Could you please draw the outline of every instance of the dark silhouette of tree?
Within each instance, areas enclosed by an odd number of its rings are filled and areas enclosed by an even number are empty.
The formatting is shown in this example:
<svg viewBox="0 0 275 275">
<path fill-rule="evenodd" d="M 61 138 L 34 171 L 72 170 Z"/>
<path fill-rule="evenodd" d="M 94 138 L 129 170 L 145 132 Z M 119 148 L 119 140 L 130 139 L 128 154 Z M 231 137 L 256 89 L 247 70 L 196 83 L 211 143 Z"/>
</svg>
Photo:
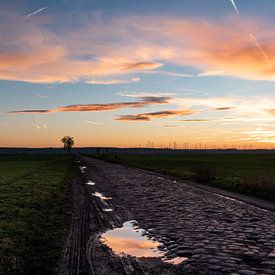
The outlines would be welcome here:
<svg viewBox="0 0 275 275">
<path fill-rule="evenodd" d="M 74 142 L 73 137 L 68 136 L 64 136 L 61 140 L 64 145 L 64 148 L 67 149 L 69 155 L 70 153 L 71 155 L 71 151 L 73 144 L 74 146 Z"/>
</svg>

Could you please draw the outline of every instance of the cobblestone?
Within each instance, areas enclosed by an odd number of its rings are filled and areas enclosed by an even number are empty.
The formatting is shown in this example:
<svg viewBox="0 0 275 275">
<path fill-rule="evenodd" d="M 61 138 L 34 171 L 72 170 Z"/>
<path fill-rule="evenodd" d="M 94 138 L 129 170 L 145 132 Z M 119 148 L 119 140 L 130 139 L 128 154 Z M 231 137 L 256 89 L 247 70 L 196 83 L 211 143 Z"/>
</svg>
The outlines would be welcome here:
<svg viewBox="0 0 275 275">
<path fill-rule="evenodd" d="M 124 220 L 136 220 L 140 227 L 148 230 L 148 235 L 163 243 L 167 250 L 173 255 L 189 257 L 189 265 L 200 270 L 206 270 L 231 274 L 233 273 L 246 275 L 261 274 L 271 274 L 275 269 L 275 213 L 265 210 L 231 199 L 195 188 L 187 184 L 170 180 L 164 176 L 162 179 L 156 175 L 122 165 L 109 163 L 94 159 L 82 158 L 86 162 L 88 178 L 96 182 L 95 187 L 91 186 L 90 188 L 96 188 L 106 196 L 111 197 L 115 209 L 114 213 Z"/>
</svg>

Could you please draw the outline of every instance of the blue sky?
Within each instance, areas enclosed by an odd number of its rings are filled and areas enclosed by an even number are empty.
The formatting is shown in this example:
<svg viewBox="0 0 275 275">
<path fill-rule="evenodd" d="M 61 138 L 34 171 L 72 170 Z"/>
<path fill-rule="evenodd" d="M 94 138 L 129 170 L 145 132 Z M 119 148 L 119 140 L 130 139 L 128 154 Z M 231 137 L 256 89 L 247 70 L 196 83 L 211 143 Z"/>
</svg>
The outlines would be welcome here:
<svg viewBox="0 0 275 275">
<path fill-rule="evenodd" d="M 209 147 L 232 146 L 242 148 L 249 146 L 256 148 L 272 148 L 275 141 L 274 119 L 275 114 L 274 97 L 275 62 L 274 1 L 254 1 L 234 0 L 240 15 L 234 9 L 231 1 L 223 0 L 157 1 L 40 1 L 16 1 L 0 3 L 1 10 L 0 73 L 0 125 L 1 135 L 0 146 L 60 146 L 60 136 L 71 135 L 75 137 L 77 146 L 134 146 L 145 145 L 149 139 L 157 146 L 167 145 L 175 140 L 182 147 L 187 142 L 193 147 L 202 142 Z"/>
</svg>

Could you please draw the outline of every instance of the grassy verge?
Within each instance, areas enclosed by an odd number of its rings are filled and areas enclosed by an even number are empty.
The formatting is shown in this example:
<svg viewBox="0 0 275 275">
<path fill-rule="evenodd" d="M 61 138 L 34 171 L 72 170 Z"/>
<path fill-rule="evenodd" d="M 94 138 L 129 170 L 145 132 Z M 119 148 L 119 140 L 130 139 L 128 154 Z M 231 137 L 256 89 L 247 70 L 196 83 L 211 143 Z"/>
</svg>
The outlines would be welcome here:
<svg viewBox="0 0 275 275">
<path fill-rule="evenodd" d="M 253 196 L 269 200 L 275 202 L 275 155 L 261 154 L 184 154 L 180 155 L 124 155 L 116 156 L 112 155 L 98 156 L 107 160 L 120 162 L 156 172 L 160 172 L 179 177 L 183 179 L 191 179 L 199 182 L 239 193 Z"/>
<path fill-rule="evenodd" d="M 72 196 L 71 192 L 70 179 L 72 175 L 72 161 L 63 156 L 0 156 L 0 274 L 52 274 L 61 252 L 65 233 L 70 222 L 70 214 L 71 208 L 70 203 Z"/>
</svg>

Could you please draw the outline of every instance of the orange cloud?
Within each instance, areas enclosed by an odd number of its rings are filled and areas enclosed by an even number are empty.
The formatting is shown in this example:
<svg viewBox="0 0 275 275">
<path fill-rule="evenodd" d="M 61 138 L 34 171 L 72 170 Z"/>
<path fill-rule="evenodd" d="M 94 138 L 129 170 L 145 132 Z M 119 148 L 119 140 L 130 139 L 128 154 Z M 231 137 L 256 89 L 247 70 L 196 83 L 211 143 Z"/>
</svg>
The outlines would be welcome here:
<svg viewBox="0 0 275 275">
<path fill-rule="evenodd" d="M 161 63 L 145 62 L 138 62 L 136 63 L 132 63 L 126 64 L 124 68 L 123 69 L 127 71 L 139 70 L 148 69 L 155 69 L 161 67 L 162 65 Z"/>
<path fill-rule="evenodd" d="M 270 109 L 266 111 L 268 112 L 266 113 L 272 114 L 270 115 L 275 116 L 275 109 Z"/>
<path fill-rule="evenodd" d="M 116 118 L 115 119 L 115 120 L 122 121 L 149 121 L 154 118 L 162 118 L 174 116 L 182 116 L 189 115 L 193 114 L 197 112 L 196 110 L 171 110 L 169 111 L 162 111 L 156 112 L 146 113 L 131 115 L 123 115 Z"/>
<path fill-rule="evenodd" d="M 41 110 L 42 109 L 34 110 L 27 110 L 11 111 L 7 113 L 14 114 L 46 114 L 60 112 L 90 112 L 109 111 L 116 110 L 124 108 L 138 108 L 147 106 L 155 104 L 168 104 L 170 99 L 169 97 L 145 97 L 140 100 L 141 101 L 127 102 L 110 103 L 104 104 L 92 104 L 70 105 L 53 109 L 49 109 Z"/>
<path fill-rule="evenodd" d="M 234 107 L 219 107 L 217 108 L 213 108 L 213 110 L 222 111 L 230 110 L 236 108 Z"/>
<path fill-rule="evenodd" d="M 178 120 L 181 122 L 208 122 L 213 120 L 207 119 L 185 119 L 183 120 Z"/>
<path fill-rule="evenodd" d="M 0 80 L 16 80 L 41 83 L 88 81 L 97 77 L 116 76 L 126 75 L 136 71 L 142 72 L 155 70 L 167 63 L 192 66 L 198 69 L 198 74 L 193 75 L 181 73 L 173 77 L 202 77 L 228 75 L 241 78 L 261 80 L 275 80 L 275 35 L 273 29 L 259 22 L 249 20 L 220 22 L 192 20 L 152 16 L 127 17 L 116 19 L 111 19 L 102 24 L 92 18 L 88 25 L 79 26 L 75 29 L 65 29 L 60 35 L 38 24 L 34 25 L 27 21 L 22 24 L 8 24 L 14 17 L 4 16 L 5 25 L 11 26 L 8 30 L 1 28 L 0 57 Z M 251 33 L 257 37 L 257 45 L 251 38 Z M 259 47 L 263 50 L 269 62 L 267 63 Z"/>
<path fill-rule="evenodd" d="M 172 20 L 164 22 L 162 34 L 165 41 L 172 41 L 173 39 L 177 41 L 174 45 L 177 56 L 173 56 L 173 61 L 178 64 L 194 66 L 206 72 L 222 72 L 222 75 L 229 75 L 242 78 L 274 80 L 275 68 L 275 53 L 274 49 L 275 43 L 275 37 L 271 30 L 267 26 L 263 26 L 258 22 L 247 21 L 237 22 L 228 22 L 225 24 L 217 24 L 217 22 L 194 22 L 182 20 Z M 251 30 L 258 35 L 261 46 L 272 65 L 273 66 L 269 66 L 258 46 L 251 40 L 250 36 Z M 197 76 L 207 76 L 209 73 L 201 73 Z"/>
</svg>

